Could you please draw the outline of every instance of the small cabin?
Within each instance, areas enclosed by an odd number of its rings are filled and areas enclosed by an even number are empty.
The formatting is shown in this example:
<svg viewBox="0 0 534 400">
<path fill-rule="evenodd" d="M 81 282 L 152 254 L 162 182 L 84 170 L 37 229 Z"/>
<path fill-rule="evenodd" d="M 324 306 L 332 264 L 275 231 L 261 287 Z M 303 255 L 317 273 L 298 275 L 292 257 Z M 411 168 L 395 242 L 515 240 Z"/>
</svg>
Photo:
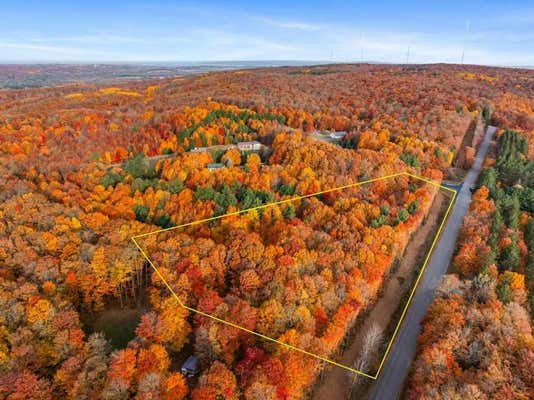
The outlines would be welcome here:
<svg viewBox="0 0 534 400">
<path fill-rule="evenodd" d="M 181 368 L 181 372 L 185 377 L 189 378 L 193 377 L 197 375 L 199 371 L 199 362 L 197 357 L 193 355 L 190 355 L 183 364 Z"/>
</svg>

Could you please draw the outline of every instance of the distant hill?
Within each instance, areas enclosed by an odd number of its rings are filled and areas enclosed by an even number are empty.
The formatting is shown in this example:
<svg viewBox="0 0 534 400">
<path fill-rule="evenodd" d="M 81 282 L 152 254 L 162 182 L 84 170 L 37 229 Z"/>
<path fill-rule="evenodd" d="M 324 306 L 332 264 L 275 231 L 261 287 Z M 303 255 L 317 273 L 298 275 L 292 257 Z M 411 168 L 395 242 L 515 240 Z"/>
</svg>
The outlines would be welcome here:
<svg viewBox="0 0 534 400">
<path fill-rule="evenodd" d="M 163 78 L 216 71 L 231 70 L 249 68 L 283 66 L 298 66 L 316 64 L 321 64 L 316 61 L 297 61 L 285 60 L 279 61 L 262 60 L 258 61 L 230 61 L 208 62 L 158 63 L 159 64 L 145 63 L 103 64 L 61 64 L 57 63 L 43 64 L 0 64 L 0 89 L 17 89 L 49 86 L 72 83 L 103 83 Z"/>
</svg>

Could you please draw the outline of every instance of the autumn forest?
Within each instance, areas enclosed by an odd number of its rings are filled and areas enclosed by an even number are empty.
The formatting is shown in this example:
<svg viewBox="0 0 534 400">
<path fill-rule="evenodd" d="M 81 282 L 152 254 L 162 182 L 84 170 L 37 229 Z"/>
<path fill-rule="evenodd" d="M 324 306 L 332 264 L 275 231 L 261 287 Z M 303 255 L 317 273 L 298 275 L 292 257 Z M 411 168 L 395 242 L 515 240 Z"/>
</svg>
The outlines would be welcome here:
<svg viewBox="0 0 534 400">
<path fill-rule="evenodd" d="M 112 83 L 71 83 L 0 91 L 0 399 L 101 399 L 284 400 L 335 398 L 322 396 L 330 382 L 336 382 L 345 398 L 367 398 L 374 382 L 266 339 L 262 335 L 374 375 L 421 267 L 426 252 L 452 197 L 432 182 L 458 188 L 473 165 L 488 126 L 496 127 L 457 239 L 456 250 L 425 317 L 402 397 L 408 399 L 525 399 L 534 398 L 534 339 L 531 332 L 534 313 L 534 74 L 532 70 L 453 65 L 343 65 L 261 68 Z M 371 343 L 365 327 L 381 325 L 380 340 Z M 182 367 L 192 355 L 199 370 L 187 377 Z M 150 259 L 148 263 L 130 237 L 139 235 L 138 244 Z M 369 180 L 373 182 L 333 191 L 328 190 Z M 217 318 L 210 318 L 181 306 L 173 294 L 186 306 Z M 398 280 L 398 294 L 387 291 Z M 206 223 L 179 226 L 210 218 Z"/>
</svg>

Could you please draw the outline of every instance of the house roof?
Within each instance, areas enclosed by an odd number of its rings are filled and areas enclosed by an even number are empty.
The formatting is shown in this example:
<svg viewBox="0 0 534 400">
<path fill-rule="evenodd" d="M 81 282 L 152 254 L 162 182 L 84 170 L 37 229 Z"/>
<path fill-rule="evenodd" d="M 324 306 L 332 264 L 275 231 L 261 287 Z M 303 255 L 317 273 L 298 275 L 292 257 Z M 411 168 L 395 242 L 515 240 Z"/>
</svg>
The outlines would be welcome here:
<svg viewBox="0 0 534 400">
<path fill-rule="evenodd" d="M 207 168 L 211 169 L 222 168 L 224 167 L 224 164 L 220 163 L 211 163 L 207 165 Z"/>
</svg>

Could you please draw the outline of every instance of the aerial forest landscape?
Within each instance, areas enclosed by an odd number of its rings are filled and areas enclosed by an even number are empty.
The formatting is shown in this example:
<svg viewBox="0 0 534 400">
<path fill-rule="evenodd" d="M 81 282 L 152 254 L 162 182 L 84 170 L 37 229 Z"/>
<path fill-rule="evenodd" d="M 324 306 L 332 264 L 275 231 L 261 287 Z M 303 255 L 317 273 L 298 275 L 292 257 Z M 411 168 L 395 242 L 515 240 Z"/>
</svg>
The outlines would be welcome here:
<svg viewBox="0 0 534 400">
<path fill-rule="evenodd" d="M 354 59 L 341 60 L 329 55 L 271 56 L 288 50 L 243 38 L 243 56 L 215 57 L 210 52 L 234 43 L 229 37 L 213 46 L 194 41 L 207 56 L 172 62 L 151 59 L 142 42 L 111 37 L 105 51 L 137 44 L 144 61 L 117 58 L 85 59 L 81 50 L 95 39 L 83 35 L 64 40 L 43 38 L 49 27 L 42 26 L 42 36 L 19 43 L 0 29 L 0 124 L 0 400 L 104 399 L 201 400 L 476 399 L 529 400 L 534 396 L 534 69 L 526 66 L 532 59 L 511 64 L 471 59 L 447 60 L 417 52 L 417 44 L 375 62 L 372 51 L 356 44 Z M 314 36 L 322 29 L 301 22 L 254 17 L 272 30 L 299 34 Z M 87 22 L 99 24 L 88 10 L 100 13 L 101 4 L 87 7 Z M 247 46 L 266 46 L 258 57 Z M 168 13 L 167 4 L 155 4 L 157 12 Z M 148 21 L 156 11 L 139 8 Z M 63 42 L 57 49 L 45 40 Z M 96 57 L 98 45 L 87 56 Z"/>
</svg>

